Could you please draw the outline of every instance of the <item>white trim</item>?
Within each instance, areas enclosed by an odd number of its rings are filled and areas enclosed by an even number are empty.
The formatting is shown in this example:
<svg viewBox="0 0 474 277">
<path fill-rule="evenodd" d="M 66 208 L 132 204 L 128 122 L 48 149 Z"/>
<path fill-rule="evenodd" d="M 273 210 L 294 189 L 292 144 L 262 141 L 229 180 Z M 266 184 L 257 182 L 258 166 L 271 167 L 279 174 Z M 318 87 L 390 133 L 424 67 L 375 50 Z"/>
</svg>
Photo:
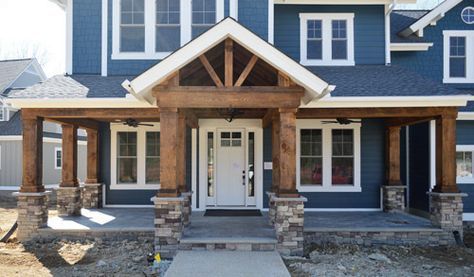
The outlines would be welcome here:
<svg viewBox="0 0 474 277">
<path fill-rule="evenodd" d="M 234 19 L 238 20 L 238 0 L 229 0 L 229 16 L 233 17 Z"/>
<path fill-rule="evenodd" d="M 125 81 L 122 85 L 125 89 L 134 94 L 145 99 L 150 103 L 154 103 L 156 99 L 151 94 L 151 89 L 171 75 L 174 72 L 184 66 L 227 38 L 231 38 L 251 52 L 275 68 L 292 77 L 293 81 L 297 84 L 303 86 L 306 90 L 306 95 L 305 100 L 310 100 L 328 93 L 332 87 L 307 69 L 296 62 L 241 25 L 232 18 L 226 18 L 166 58 L 156 65 L 141 74 L 131 81 Z"/>
<path fill-rule="evenodd" d="M 192 128 L 194 129 L 191 129 L 191 144 L 192 142 L 191 151 L 191 185 L 192 189 L 190 190 L 194 193 L 192 193 L 192 209 L 197 209 L 197 169 L 197 137 L 197 129 Z"/>
<path fill-rule="evenodd" d="M 467 10 L 471 10 L 474 14 L 474 7 L 470 6 L 465 7 L 463 10 L 462 10 L 460 15 L 463 22 L 466 24 L 470 25 L 474 24 L 474 20 L 473 22 L 469 22 L 465 21 L 463 17 L 463 13 Z"/>
<path fill-rule="evenodd" d="M 72 74 L 73 72 L 73 0 L 65 0 L 67 1 L 66 8 L 66 57 L 66 73 L 68 74 Z"/>
<path fill-rule="evenodd" d="M 459 112 L 458 115 L 457 120 L 474 120 L 474 112 Z"/>
<path fill-rule="evenodd" d="M 354 54 L 354 21 L 355 13 L 299 13 L 300 23 L 300 64 L 307 66 L 351 66 L 355 65 Z M 307 20 L 322 20 L 322 60 L 308 59 L 307 56 Z M 332 20 L 346 20 L 347 36 L 347 60 L 336 60 L 332 59 Z"/>
<path fill-rule="evenodd" d="M 218 22 L 224 19 L 224 0 L 216 0 L 216 22 Z"/>
<path fill-rule="evenodd" d="M 391 19 L 390 21 L 391 14 L 395 6 L 395 0 L 393 0 L 391 4 L 389 4 L 385 5 L 385 15 L 384 19 L 385 31 L 385 61 L 386 65 L 390 65 L 391 63 L 391 49 L 390 45 L 391 39 L 391 31 L 390 33 L 391 27 Z"/>
<path fill-rule="evenodd" d="M 16 98 L 18 99 L 11 98 L 7 99 L 7 102 L 14 107 L 19 109 L 24 108 L 55 108 L 59 107 L 66 108 L 144 108 L 157 107 L 147 102 L 140 101 L 131 95 L 127 95 L 127 97 L 113 98 L 59 98 L 55 99 L 41 98 Z"/>
<path fill-rule="evenodd" d="M 428 51 L 430 47 L 431 47 L 435 44 L 431 43 L 390 43 L 390 51 L 394 52 L 401 51 Z"/>
<path fill-rule="evenodd" d="M 444 30 L 443 33 L 443 83 L 453 83 L 457 84 L 474 83 L 474 68 L 468 65 L 474 64 L 474 30 L 465 30 L 461 31 L 453 30 Z M 465 52 L 466 60 L 466 77 L 458 78 L 460 77 L 450 77 L 450 37 L 457 36 L 466 38 Z"/>
<path fill-rule="evenodd" d="M 274 44 L 274 0 L 268 0 L 268 41 L 270 44 Z"/>
<path fill-rule="evenodd" d="M 296 119 L 296 137 L 297 141 L 296 146 L 296 182 L 298 191 L 303 192 L 361 192 L 361 146 L 360 135 L 361 123 L 353 123 L 349 125 L 331 124 L 323 124 L 325 120 L 309 119 Z M 332 140 L 331 133 L 333 129 L 346 129 L 353 130 L 354 139 L 353 143 L 354 147 L 353 160 L 354 158 L 354 185 L 332 185 Z M 318 129 L 322 130 L 322 166 L 323 170 L 322 175 L 322 185 L 300 185 L 300 178 L 301 171 L 300 167 L 301 145 L 301 129 Z"/>
<path fill-rule="evenodd" d="M 436 121 L 431 119 L 430 124 L 430 192 L 436 185 Z"/>
<path fill-rule="evenodd" d="M 16 136 L 0 136 L 0 141 L 22 141 L 23 139 L 24 138 L 20 135 L 18 136 L 14 135 Z M 62 143 L 62 139 L 61 138 L 57 138 L 43 137 L 43 143 L 57 143 L 61 144 Z M 87 141 L 78 140 L 78 145 L 87 145 Z"/>
<path fill-rule="evenodd" d="M 293 5 L 291 4 L 308 5 L 384 5 L 389 4 L 393 2 L 393 0 L 340 0 L 336 1 L 332 0 L 275 0 L 275 4 L 288 4 Z M 396 0 L 397 4 L 415 4 L 417 0 Z"/>
<path fill-rule="evenodd" d="M 410 127 L 409 125 L 405 127 L 406 132 L 405 137 L 406 143 L 405 147 L 406 161 L 405 170 L 406 168 L 406 178 L 405 182 L 407 199 L 406 202 L 407 208 L 411 207 L 410 206 Z"/>
<path fill-rule="evenodd" d="M 422 17 L 407 28 L 400 32 L 401 35 L 407 37 L 416 32 L 418 36 L 423 36 L 423 29 L 431 24 L 435 24 L 439 19 L 443 18 L 446 13 L 464 0 L 446 0 L 432 10 L 427 14 Z M 401 1 L 397 1 L 398 3 Z"/>
<path fill-rule="evenodd" d="M 463 221 L 474 221 L 474 213 L 463 213 Z"/>
<path fill-rule="evenodd" d="M 160 132 L 160 123 L 149 122 L 145 124 L 151 124 L 154 126 L 140 126 L 136 128 L 124 125 L 123 123 L 111 123 L 110 130 L 111 137 L 110 138 L 110 158 L 111 164 L 110 179 L 111 181 L 110 186 L 110 190 L 158 190 L 161 186 L 158 184 L 146 184 L 146 132 Z M 134 184 L 117 184 L 117 132 L 136 132 L 137 136 L 137 182 Z"/>
<path fill-rule="evenodd" d="M 62 147 L 55 147 L 54 150 L 54 158 L 53 156 L 54 164 L 54 169 L 58 169 L 56 170 L 62 169 L 63 157 L 62 151 Z M 61 166 L 58 167 L 57 164 L 57 153 L 60 152 L 61 154 Z"/>
<path fill-rule="evenodd" d="M 474 184 L 474 163 L 472 168 L 471 168 L 473 175 L 472 177 L 456 177 L 456 180 L 457 184 Z M 471 152 L 471 153 L 474 157 L 474 145 L 457 145 L 456 148 L 456 152 Z"/>
<path fill-rule="evenodd" d="M 102 17 L 101 22 L 102 26 L 101 31 L 101 76 L 107 76 L 108 74 L 108 0 L 102 0 Z"/>
</svg>

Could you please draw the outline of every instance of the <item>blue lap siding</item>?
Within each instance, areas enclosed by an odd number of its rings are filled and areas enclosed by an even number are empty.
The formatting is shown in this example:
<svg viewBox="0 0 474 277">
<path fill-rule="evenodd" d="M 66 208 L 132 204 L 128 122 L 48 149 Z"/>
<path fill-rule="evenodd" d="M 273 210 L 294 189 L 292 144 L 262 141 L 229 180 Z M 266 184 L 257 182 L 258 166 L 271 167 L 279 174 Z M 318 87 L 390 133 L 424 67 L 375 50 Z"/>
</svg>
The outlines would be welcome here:
<svg viewBox="0 0 474 277">
<path fill-rule="evenodd" d="M 474 121 L 466 121 L 457 121 L 457 135 L 456 133 L 457 141 L 457 145 L 474 145 Z M 460 190 L 469 195 L 463 199 L 464 207 L 464 212 L 469 213 L 474 213 L 474 184 L 458 184 Z"/>
<path fill-rule="evenodd" d="M 351 6 L 351 5 L 336 6 L 314 5 L 275 5 L 275 11 L 274 15 L 275 19 L 275 46 L 297 61 L 300 61 L 300 22 L 299 13 L 354 13 L 355 60 L 356 64 L 385 64 L 385 51 L 384 6 L 378 5 Z"/>
</svg>

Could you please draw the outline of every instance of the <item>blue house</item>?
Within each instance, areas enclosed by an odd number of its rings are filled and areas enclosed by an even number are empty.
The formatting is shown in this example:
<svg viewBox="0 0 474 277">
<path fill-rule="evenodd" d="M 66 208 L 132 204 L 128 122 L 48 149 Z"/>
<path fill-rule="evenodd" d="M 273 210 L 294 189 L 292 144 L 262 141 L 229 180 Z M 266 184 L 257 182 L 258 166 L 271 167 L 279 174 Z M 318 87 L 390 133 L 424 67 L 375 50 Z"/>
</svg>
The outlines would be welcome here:
<svg viewBox="0 0 474 277">
<path fill-rule="evenodd" d="M 24 177 L 18 197 L 20 209 L 25 209 L 18 221 L 20 239 L 31 239 L 45 225 L 47 214 L 42 203 L 46 199 L 41 180 L 41 146 L 37 143 L 43 120 L 63 123 L 63 179 L 57 195 L 59 215 L 81 215 L 81 205 L 112 208 L 155 207 L 155 244 L 157 250 L 170 256 L 184 244 L 183 236 L 192 225 L 192 212 L 267 211 L 276 236 L 276 249 L 286 254 L 302 254 L 304 241 L 320 235 L 309 235 L 306 223 L 318 212 L 386 213 L 386 217 L 411 213 L 430 218 L 429 231 L 408 235 L 405 229 L 387 235 L 387 242 L 442 244 L 454 242 L 452 234 L 462 234 L 463 203 L 467 213 L 474 212 L 473 200 L 467 197 L 472 179 L 473 127 L 472 85 L 473 81 L 474 1 L 446 1 L 432 11 L 397 11 L 392 0 L 353 0 L 341 4 L 323 0 L 57 0 L 67 13 L 67 75 L 50 78 L 32 90 L 25 89 L 28 99 L 11 99 L 9 103 L 22 110 L 24 129 Z M 86 184 L 82 193 L 77 181 L 77 127 L 88 131 L 88 163 Z M 358 230 L 358 242 L 375 234 Z M 413 3 L 417 0 L 403 0 L 396 3 Z"/>
</svg>

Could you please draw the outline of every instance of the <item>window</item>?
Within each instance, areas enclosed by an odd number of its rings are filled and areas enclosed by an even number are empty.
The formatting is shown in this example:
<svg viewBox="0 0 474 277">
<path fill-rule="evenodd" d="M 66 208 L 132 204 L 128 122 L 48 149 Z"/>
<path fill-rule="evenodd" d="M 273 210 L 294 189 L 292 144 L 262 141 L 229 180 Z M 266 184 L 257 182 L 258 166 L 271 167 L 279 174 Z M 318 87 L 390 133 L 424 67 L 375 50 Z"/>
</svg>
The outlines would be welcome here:
<svg viewBox="0 0 474 277">
<path fill-rule="evenodd" d="M 256 174 L 255 167 L 255 132 L 249 132 L 248 135 L 248 157 L 247 161 L 248 183 L 248 194 L 246 194 L 250 197 L 254 197 L 255 195 L 255 172 Z"/>
<path fill-rule="evenodd" d="M 117 169 L 117 177 L 118 183 L 126 184 L 135 183 L 137 182 L 137 134 L 134 132 L 117 132 L 117 139 L 118 142 L 117 147 Z"/>
<path fill-rule="evenodd" d="M 221 147 L 240 147 L 242 144 L 242 133 L 240 132 L 222 132 L 221 135 Z"/>
<path fill-rule="evenodd" d="M 180 1 L 174 0 L 156 0 L 156 52 L 171 52 L 179 48 L 180 44 Z"/>
<path fill-rule="evenodd" d="M 474 166 L 473 162 L 474 150 L 474 145 L 458 145 L 456 155 L 456 162 L 457 170 L 456 168 L 457 179 L 457 183 L 469 183 L 474 184 Z"/>
<path fill-rule="evenodd" d="M 144 0 L 121 0 L 120 11 L 120 52 L 143 52 L 145 49 L 145 11 Z"/>
<path fill-rule="evenodd" d="M 336 123 L 324 122 L 317 120 L 308 120 L 297 120 L 297 134 L 299 142 L 297 145 L 297 182 L 298 190 L 305 192 L 339 192 L 361 192 L 360 179 L 360 123 L 355 123 L 345 126 L 340 125 Z"/>
<path fill-rule="evenodd" d="M 300 18 L 300 57 L 302 65 L 314 66 L 333 65 L 354 65 L 354 14 L 340 14 L 318 13 L 301 13 Z"/>
<path fill-rule="evenodd" d="M 55 147 L 54 154 L 54 168 L 57 169 L 61 169 L 62 167 L 62 148 L 60 147 Z"/>
<path fill-rule="evenodd" d="M 208 197 L 213 197 L 214 195 L 214 154 L 214 133 L 212 132 L 208 132 L 207 135 L 207 173 L 208 171 L 207 178 L 208 178 L 207 183 L 207 193 Z"/>
<path fill-rule="evenodd" d="M 461 17 L 464 23 L 465 22 L 467 24 L 474 24 L 474 7 L 467 7 L 463 9 L 461 13 Z"/>
<path fill-rule="evenodd" d="M 474 83 L 474 31 L 444 31 L 444 83 Z"/>
<path fill-rule="evenodd" d="M 192 0 L 192 38 L 195 38 L 208 29 L 216 22 L 216 0 Z"/>
<path fill-rule="evenodd" d="M 6 120 L 5 117 L 5 110 L 0 104 L 0 121 L 4 121 Z"/>
<path fill-rule="evenodd" d="M 160 184 L 160 132 L 147 132 L 146 135 L 146 182 L 148 184 L 152 183 L 153 184 Z"/>
<path fill-rule="evenodd" d="M 113 4 L 112 9 L 112 59 L 130 60 L 149 59 L 162 59 L 206 30 L 224 17 L 224 0 L 112 0 Z"/>
</svg>

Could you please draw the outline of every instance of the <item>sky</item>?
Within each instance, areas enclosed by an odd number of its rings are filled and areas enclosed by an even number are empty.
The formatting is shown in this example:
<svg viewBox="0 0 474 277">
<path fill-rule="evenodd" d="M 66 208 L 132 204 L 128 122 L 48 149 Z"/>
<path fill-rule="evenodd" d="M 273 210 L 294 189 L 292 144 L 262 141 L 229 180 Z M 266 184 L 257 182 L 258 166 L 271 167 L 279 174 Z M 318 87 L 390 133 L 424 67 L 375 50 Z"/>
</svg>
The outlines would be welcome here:
<svg viewBox="0 0 474 277">
<path fill-rule="evenodd" d="M 36 56 L 48 77 L 59 74 L 65 73 L 65 36 L 66 32 L 65 23 L 65 12 L 60 7 L 48 0 L 0 0 L 0 60 L 20 58 L 28 58 L 32 56 Z M 398 5 L 397 8 L 410 9 L 431 9 L 443 0 L 418 0 L 418 5 Z"/>
</svg>

